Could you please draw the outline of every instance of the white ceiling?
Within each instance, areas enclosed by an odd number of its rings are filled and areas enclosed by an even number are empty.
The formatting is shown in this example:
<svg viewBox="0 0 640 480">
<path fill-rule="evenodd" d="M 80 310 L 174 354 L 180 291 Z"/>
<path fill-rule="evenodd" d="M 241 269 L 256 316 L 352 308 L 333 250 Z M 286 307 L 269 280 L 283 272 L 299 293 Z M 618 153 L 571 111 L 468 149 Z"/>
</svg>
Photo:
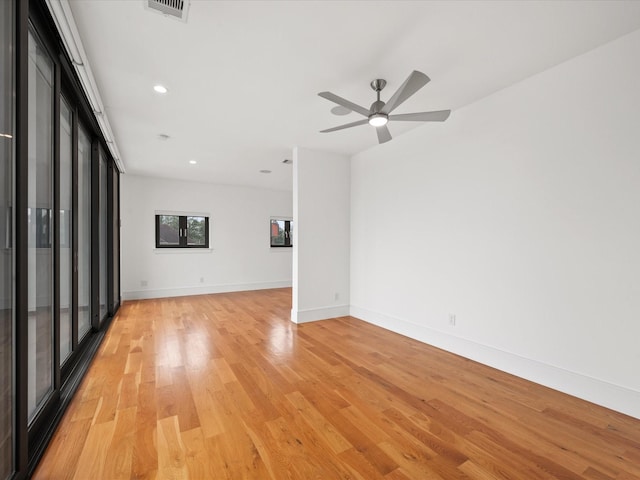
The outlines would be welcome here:
<svg viewBox="0 0 640 480">
<path fill-rule="evenodd" d="M 294 146 L 350 154 L 377 147 L 375 130 L 367 125 L 323 135 L 319 130 L 363 118 L 354 113 L 340 117 L 331 114 L 332 103 L 316 95 L 325 89 L 366 107 L 375 99 L 368 82 L 379 77 L 389 82 L 381 97 L 386 101 L 413 69 L 425 72 L 432 81 L 393 113 L 451 109 L 453 114 L 466 105 L 593 48 L 640 28 L 640 1 L 429 1 L 215 1 L 191 0 L 187 23 L 146 10 L 144 0 L 70 0 L 72 11 L 100 91 L 127 173 L 227 184 L 245 185 L 291 190 L 291 166 L 282 163 Z M 411 128 L 444 128 L 440 123 L 419 124 L 390 123 L 390 132 L 396 137 Z M 166 95 L 157 95 L 151 88 L 160 82 L 170 90 Z M 169 140 L 159 140 L 160 133 L 171 136 Z M 273 170 L 269 176 L 258 172 L 262 169 Z M 197 165 L 187 163 L 195 158 Z"/>
</svg>

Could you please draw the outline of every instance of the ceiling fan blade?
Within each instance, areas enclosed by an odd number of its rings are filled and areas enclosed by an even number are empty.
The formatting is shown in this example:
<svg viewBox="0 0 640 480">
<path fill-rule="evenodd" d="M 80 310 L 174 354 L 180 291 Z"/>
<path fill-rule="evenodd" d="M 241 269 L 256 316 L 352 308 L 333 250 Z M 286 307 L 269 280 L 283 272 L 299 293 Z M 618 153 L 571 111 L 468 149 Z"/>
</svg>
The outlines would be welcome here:
<svg viewBox="0 0 640 480">
<path fill-rule="evenodd" d="M 382 125 L 384 126 L 376 127 L 376 129 L 375 127 L 378 138 L 380 144 L 387 142 L 393 139 L 386 125 Z"/>
<path fill-rule="evenodd" d="M 366 124 L 368 123 L 368 119 L 364 119 L 358 121 L 327 129 L 320 131 L 320 133 L 326 133 L 344 129 L 357 126 Z"/>
<path fill-rule="evenodd" d="M 399 114 L 388 116 L 389 120 L 398 121 L 445 121 L 449 116 L 451 112 L 450 110 L 443 110 L 441 111 L 421 112 L 417 113 Z"/>
<path fill-rule="evenodd" d="M 368 117 L 370 114 L 370 110 L 351 102 L 330 92 L 321 92 L 317 94 L 326 99 L 344 107 Z"/>
<path fill-rule="evenodd" d="M 382 113 L 388 114 L 409 98 L 430 81 L 429 77 L 423 73 L 414 70 L 389 100 L 382 109 Z"/>
</svg>

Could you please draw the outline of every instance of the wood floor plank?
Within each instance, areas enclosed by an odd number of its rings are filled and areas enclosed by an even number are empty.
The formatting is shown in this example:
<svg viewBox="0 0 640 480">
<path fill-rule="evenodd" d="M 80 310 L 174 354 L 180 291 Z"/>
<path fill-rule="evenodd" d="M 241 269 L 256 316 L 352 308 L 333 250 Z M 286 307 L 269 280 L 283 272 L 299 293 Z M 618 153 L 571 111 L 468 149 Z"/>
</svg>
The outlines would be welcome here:
<svg viewBox="0 0 640 480">
<path fill-rule="evenodd" d="M 156 444 L 157 404 L 156 401 L 156 390 L 154 385 L 150 383 L 141 383 L 138 392 L 138 403 L 141 407 L 137 409 L 135 419 L 133 425 L 129 427 L 134 430 L 134 442 L 132 456 L 132 467 L 131 478 L 140 479 L 155 478 L 158 467 L 158 454 Z"/>
<path fill-rule="evenodd" d="M 188 473 L 187 477 L 192 479 L 207 478 L 208 455 L 205 446 L 205 438 L 201 428 L 195 428 L 191 430 L 181 432 L 181 435 L 185 449 L 185 457 Z"/>
<path fill-rule="evenodd" d="M 286 395 L 286 397 L 296 409 L 298 414 L 302 416 L 308 423 L 310 428 L 314 430 L 316 434 L 323 438 L 324 440 L 334 453 L 339 453 L 353 447 L 337 430 L 329 419 L 316 410 L 304 396 L 299 392 L 294 392 Z"/>
<path fill-rule="evenodd" d="M 186 450 L 180 434 L 179 424 L 177 415 L 158 419 L 157 426 L 158 473 L 158 479 L 176 479 L 188 477 L 188 469 L 186 459 Z"/>
<path fill-rule="evenodd" d="M 64 422 L 55 434 L 51 445 L 48 450 L 52 465 L 51 469 L 55 474 L 57 480 L 68 480 L 73 479 L 77 466 L 79 457 L 81 453 L 91 426 L 91 419 L 86 419 L 74 422 L 69 419 L 69 411 L 66 416 L 68 420 Z"/>
<path fill-rule="evenodd" d="M 271 290 L 124 302 L 33 478 L 38 479 L 181 479 L 332 480 L 513 479 L 542 480 L 553 479 L 640 480 L 640 421 L 479 364 L 349 317 L 297 325 L 290 322 L 291 289 Z"/>
<path fill-rule="evenodd" d="M 118 410 L 115 420 L 115 428 L 112 439 L 106 454 L 107 461 L 105 463 L 103 477 L 115 480 L 122 480 L 130 478 L 131 474 L 134 439 L 134 432 L 131 426 L 135 421 L 137 408 L 133 407 L 125 410 Z"/>
<path fill-rule="evenodd" d="M 475 463 L 470 461 L 466 461 L 459 467 L 460 471 L 464 473 L 469 479 L 478 480 L 494 480 L 497 478 L 505 478 L 503 477 L 496 477 L 496 475 L 484 469 Z"/>
<path fill-rule="evenodd" d="M 106 454 L 110 445 L 115 427 L 115 421 L 91 425 L 90 429 L 85 441 L 83 449 L 78 458 L 74 479 L 79 480 L 85 480 L 89 478 L 109 478 L 104 475 L 105 465 L 107 462 L 107 458 Z"/>
<path fill-rule="evenodd" d="M 381 468 L 372 462 L 377 457 L 384 457 L 388 458 L 384 452 L 376 446 L 377 450 L 373 451 L 367 448 L 361 449 L 351 448 L 339 454 L 339 458 L 349 467 L 356 478 L 362 478 L 367 480 L 384 479 L 384 473 L 390 472 L 384 472 L 385 468 Z"/>
</svg>

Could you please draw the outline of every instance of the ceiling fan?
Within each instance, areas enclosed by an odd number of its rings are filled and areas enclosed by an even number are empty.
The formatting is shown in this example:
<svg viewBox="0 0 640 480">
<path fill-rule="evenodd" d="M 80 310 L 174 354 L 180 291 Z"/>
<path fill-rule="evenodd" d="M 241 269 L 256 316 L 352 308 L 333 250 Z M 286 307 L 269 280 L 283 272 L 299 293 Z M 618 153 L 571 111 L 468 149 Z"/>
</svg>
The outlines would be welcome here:
<svg viewBox="0 0 640 480">
<path fill-rule="evenodd" d="M 362 120 L 323 130 L 320 133 L 326 133 L 357 126 L 369 123 L 376 128 L 379 143 L 384 143 L 390 141 L 392 137 L 387 126 L 388 121 L 444 121 L 450 116 L 450 110 L 400 114 L 390 115 L 393 111 L 430 81 L 429 77 L 420 71 L 413 71 L 406 80 L 386 103 L 380 99 L 380 93 L 387 83 L 384 79 L 373 80 L 370 85 L 377 95 L 377 100 L 371 104 L 369 109 L 360 106 L 330 92 L 321 92 L 317 95 L 362 115 L 368 118 Z"/>
</svg>

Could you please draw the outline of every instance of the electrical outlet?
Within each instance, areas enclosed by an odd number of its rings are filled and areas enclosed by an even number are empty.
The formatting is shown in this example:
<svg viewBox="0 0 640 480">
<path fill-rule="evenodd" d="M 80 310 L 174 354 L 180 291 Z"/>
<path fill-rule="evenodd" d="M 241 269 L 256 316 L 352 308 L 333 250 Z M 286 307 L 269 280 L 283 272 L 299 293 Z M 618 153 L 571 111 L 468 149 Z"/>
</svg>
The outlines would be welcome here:
<svg viewBox="0 0 640 480">
<path fill-rule="evenodd" d="M 449 314 L 449 325 L 451 326 L 455 326 L 456 324 L 456 315 L 454 314 Z"/>
<path fill-rule="evenodd" d="M 204 283 L 204 277 L 200 277 L 200 283 Z"/>
<path fill-rule="evenodd" d="M 340 295 L 338 294 L 340 293 L 336 292 L 334 294 L 334 299 L 335 301 L 339 300 Z"/>
<path fill-rule="evenodd" d="M 148 286 L 148 284 L 147 280 L 141 280 L 140 283 L 141 286 L 144 287 Z"/>
</svg>

